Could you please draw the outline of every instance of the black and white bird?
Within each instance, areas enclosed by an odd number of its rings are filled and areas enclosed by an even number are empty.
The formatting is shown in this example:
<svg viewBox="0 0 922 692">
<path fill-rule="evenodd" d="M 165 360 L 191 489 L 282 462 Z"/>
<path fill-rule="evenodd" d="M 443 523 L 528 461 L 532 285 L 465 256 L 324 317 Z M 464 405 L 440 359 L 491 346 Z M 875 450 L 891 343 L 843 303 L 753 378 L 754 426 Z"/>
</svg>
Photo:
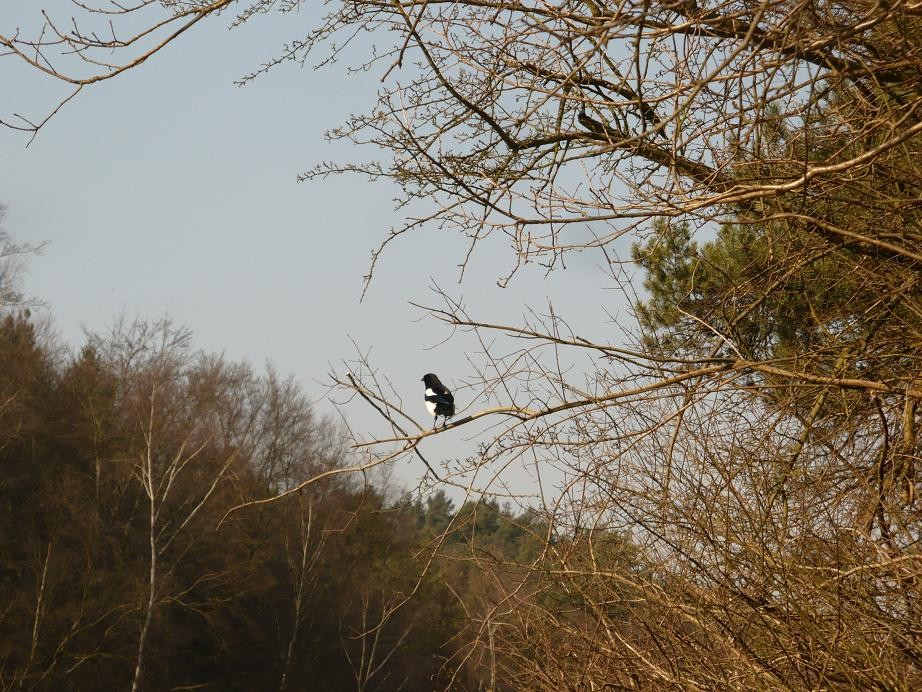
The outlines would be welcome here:
<svg viewBox="0 0 922 692">
<path fill-rule="evenodd" d="M 447 424 L 447 419 L 453 417 L 455 414 L 454 398 L 450 390 L 442 384 L 438 377 L 434 374 L 428 373 L 422 379 L 425 385 L 425 403 L 428 411 L 434 418 L 433 427 L 437 422 L 437 418 L 441 415 L 445 420 L 443 424 Z"/>
</svg>

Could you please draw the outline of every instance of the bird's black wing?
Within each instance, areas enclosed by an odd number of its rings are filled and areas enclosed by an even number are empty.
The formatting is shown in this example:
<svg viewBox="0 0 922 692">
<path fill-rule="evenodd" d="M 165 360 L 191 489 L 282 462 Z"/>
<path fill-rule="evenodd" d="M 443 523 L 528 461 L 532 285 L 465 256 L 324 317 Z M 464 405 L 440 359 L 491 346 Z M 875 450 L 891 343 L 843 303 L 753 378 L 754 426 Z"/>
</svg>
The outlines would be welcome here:
<svg viewBox="0 0 922 692">
<path fill-rule="evenodd" d="M 445 386 L 440 384 L 436 387 L 433 390 L 438 397 L 436 401 L 440 403 L 454 404 L 454 398 L 452 393 Z"/>
<path fill-rule="evenodd" d="M 426 401 L 437 404 L 452 405 L 454 404 L 454 400 L 452 394 L 446 390 L 443 392 L 438 392 L 434 389 L 431 388 L 432 394 L 426 394 L 425 399 Z"/>
</svg>

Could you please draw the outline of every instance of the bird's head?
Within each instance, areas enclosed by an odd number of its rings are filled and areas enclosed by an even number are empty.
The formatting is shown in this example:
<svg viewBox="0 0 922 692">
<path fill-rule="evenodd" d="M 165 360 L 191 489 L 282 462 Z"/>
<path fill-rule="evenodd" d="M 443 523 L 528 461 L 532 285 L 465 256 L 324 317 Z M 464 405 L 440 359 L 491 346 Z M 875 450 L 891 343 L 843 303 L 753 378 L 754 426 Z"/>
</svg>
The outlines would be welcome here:
<svg viewBox="0 0 922 692">
<path fill-rule="evenodd" d="M 431 388 L 434 384 L 439 383 L 439 379 L 434 373 L 428 373 L 423 376 L 422 380 L 425 384 L 427 388 Z"/>
</svg>

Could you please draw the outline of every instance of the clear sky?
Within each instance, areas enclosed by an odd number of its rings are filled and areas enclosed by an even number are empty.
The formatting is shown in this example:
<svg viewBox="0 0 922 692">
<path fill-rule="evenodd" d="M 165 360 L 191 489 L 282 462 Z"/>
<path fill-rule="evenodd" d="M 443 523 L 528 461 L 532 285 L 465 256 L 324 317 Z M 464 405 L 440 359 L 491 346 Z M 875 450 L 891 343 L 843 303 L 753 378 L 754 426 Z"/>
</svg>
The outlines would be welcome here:
<svg viewBox="0 0 922 692">
<path fill-rule="evenodd" d="M 25 290 L 49 305 L 63 338 L 79 345 L 83 329 L 103 330 L 119 312 L 145 318 L 168 316 L 194 330 L 196 346 L 260 365 L 268 359 L 283 373 L 295 373 L 311 396 L 321 398 L 327 372 L 355 354 L 353 339 L 394 382 L 408 407 L 425 424 L 420 376 L 434 370 L 451 387 L 470 375 L 478 346 L 464 333 L 441 345 L 448 332 L 408 303 L 433 304 L 432 279 L 465 303 L 473 316 L 488 321 L 517 323 L 529 305 L 544 312 L 548 300 L 586 338 L 619 340 L 605 312 L 625 313 L 624 301 L 598 266 L 603 256 L 591 252 L 546 279 L 540 269 L 521 272 L 506 290 L 495 283 L 513 264 L 512 252 L 502 243 L 484 244 L 460 285 L 457 266 L 467 244 L 434 228 L 401 239 L 386 252 L 364 302 L 359 301 L 372 250 L 401 218 L 393 209 L 394 188 L 351 176 L 297 184 L 296 176 L 322 159 L 352 160 L 373 155 L 324 141 L 324 132 L 373 104 L 381 70 L 347 77 L 341 62 L 318 71 L 286 63 L 241 89 L 232 82 L 278 52 L 285 41 L 302 36 L 316 19 L 313 10 L 285 15 L 269 14 L 228 32 L 229 16 L 205 21 L 164 52 L 134 71 L 85 91 L 54 117 L 27 149 L 25 136 L 0 128 L 0 201 L 9 207 L 4 227 L 18 242 L 48 243 L 42 255 L 30 261 Z M 0 56 L 0 118 L 19 112 L 40 117 L 60 87 Z M 48 1 L 0 4 L 0 34 L 35 23 L 40 7 L 62 5 Z M 476 448 L 476 432 L 429 444 L 434 456 L 468 456 Z M 350 421 L 361 430 L 385 433 L 377 414 L 361 404 L 350 409 Z M 422 474 L 410 460 L 396 470 L 408 484 Z M 459 389 L 459 403 L 476 407 Z M 328 402 L 318 400 L 319 411 L 333 411 Z"/>
</svg>

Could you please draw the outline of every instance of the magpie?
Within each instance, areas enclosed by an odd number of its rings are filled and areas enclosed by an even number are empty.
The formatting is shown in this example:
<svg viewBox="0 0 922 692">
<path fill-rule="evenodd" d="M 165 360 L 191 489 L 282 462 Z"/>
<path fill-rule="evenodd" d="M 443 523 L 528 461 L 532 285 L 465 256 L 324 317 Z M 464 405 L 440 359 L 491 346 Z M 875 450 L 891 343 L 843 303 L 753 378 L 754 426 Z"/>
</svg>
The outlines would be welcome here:
<svg viewBox="0 0 922 692">
<path fill-rule="evenodd" d="M 443 425 L 447 424 L 447 420 L 455 415 L 454 397 L 449 389 L 443 385 L 435 374 L 427 373 L 422 379 L 425 385 L 425 401 L 428 412 L 434 417 L 434 428 L 440 415 L 445 419 Z"/>
</svg>

